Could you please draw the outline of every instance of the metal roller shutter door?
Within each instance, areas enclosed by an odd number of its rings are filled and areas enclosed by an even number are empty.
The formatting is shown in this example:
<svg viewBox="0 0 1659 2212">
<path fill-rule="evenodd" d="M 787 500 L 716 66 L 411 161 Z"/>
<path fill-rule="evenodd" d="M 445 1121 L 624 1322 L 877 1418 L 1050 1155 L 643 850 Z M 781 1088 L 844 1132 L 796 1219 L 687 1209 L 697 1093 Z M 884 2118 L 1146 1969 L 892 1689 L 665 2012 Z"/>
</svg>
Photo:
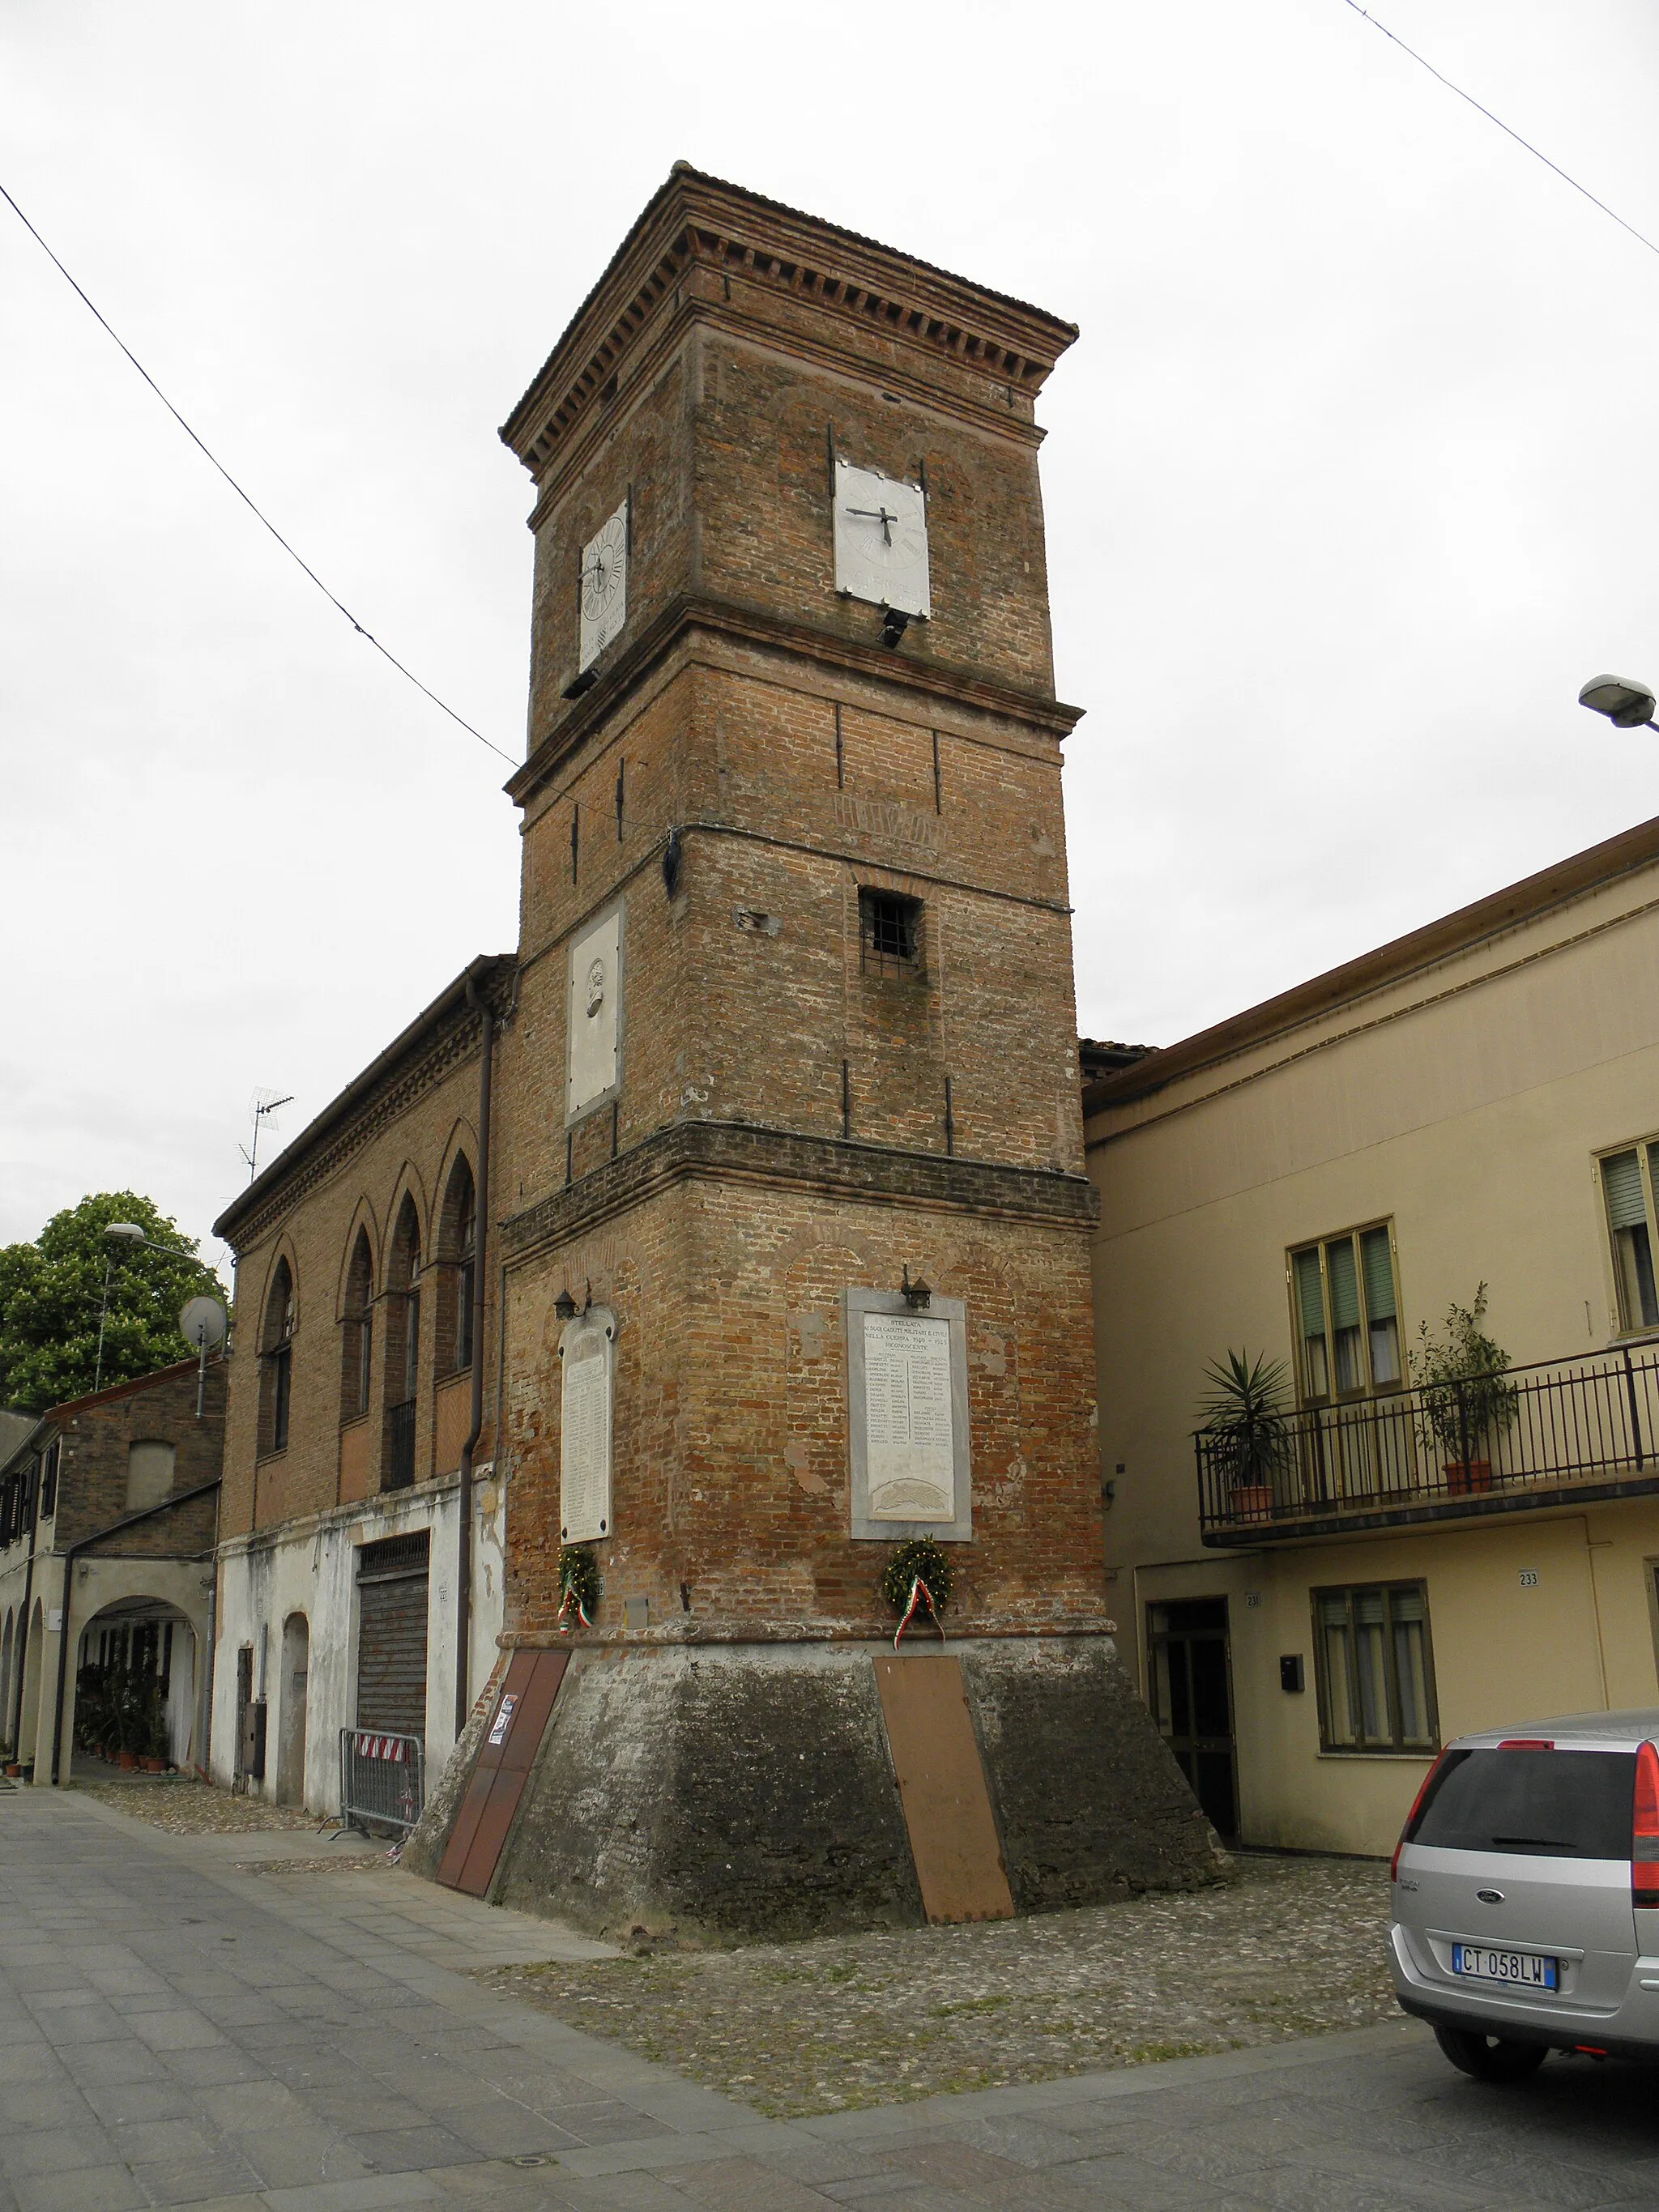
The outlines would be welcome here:
<svg viewBox="0 0 1659 2212">
<path fill-rule="evenodd" d="M 358 1566 L 360 1617 L 356 1727 L 424 1738 L 426 1716 L 429 1537 L 422 1531 L 419 1535 L 391 1539 L 362 1547 Z"/>
</svg>

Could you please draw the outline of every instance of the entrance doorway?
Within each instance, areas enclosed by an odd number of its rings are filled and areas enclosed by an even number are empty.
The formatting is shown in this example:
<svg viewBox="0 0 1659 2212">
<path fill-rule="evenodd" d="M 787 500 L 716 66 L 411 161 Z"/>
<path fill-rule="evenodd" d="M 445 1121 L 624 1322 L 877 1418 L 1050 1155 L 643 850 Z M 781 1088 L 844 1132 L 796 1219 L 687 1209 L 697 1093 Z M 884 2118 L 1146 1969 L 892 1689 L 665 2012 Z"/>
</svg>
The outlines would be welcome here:
<svg viewBox="0 0 1659 2212">
<path fill-rule="evenodd" d="M 278 1804 L 302 1806 L 306 1800 L 306 1763 L 307 1729 L 308 1622 L 304 1613 L 297 1612 L 289 1616 L 283 1626 L 276 1797 Z"/>
<path fill-rule="evenodd" d="M 360 1729 L 383 1730 L 424 1739 L 426 1729 L 428 1611 L 429 1530 L 419 1531 L 363 1545 L 358 1553 L 359 1644 L 355 1725 Z"/>
<path fill-rule="evenodd" d="M 1152 1711 L 1162 1735 L 1212 1825 L 1224 1839 L 1232 1840 L 1237 1834 L 1236 1754 L 1231 1681 L 1227 1599 L 1221 1597 L 1152 1603 L 1148 1607 L 1149 1681 Z"/>
</svg>

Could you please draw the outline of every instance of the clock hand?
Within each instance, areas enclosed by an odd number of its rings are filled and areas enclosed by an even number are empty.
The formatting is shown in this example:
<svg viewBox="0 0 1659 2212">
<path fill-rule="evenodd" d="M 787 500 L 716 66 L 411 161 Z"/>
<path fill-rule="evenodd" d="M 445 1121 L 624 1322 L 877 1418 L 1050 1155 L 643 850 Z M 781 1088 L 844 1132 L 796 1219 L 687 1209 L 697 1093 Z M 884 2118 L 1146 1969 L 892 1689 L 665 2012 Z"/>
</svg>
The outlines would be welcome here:
<svg viewBox="0 0 1659 2212">
<path fill-rule="evenodd" d="M 884 507 L 877 510 L 864 510 L 849 508 L 846 511 L 849 516 L 877 520 L 881 523 L 884 543 L 890 546 L 892 543 L 890 524 L 901 518 L 896 511 L 890 512 Z"/>
</svg>

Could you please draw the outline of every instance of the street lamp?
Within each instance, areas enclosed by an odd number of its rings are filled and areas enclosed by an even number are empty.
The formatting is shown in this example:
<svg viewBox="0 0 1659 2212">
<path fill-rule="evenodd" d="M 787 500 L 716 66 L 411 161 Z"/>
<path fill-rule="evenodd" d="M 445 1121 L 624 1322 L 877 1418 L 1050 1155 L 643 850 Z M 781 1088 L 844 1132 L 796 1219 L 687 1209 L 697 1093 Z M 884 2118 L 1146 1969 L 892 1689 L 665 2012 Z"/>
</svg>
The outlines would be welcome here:
<svg viewBox="0 0 1659 2212">
<path fill-rule="evenodd" d="M 108 1297 L 114 1254 L 112 1249 L 106 1254 L 94 1375 L 94 1394 L 100 1389 L 101 1382 L 101 1363 L 106 1322 Z M 116 1222 L 106 1224 L 105 1237 L 110 1243 L 142 1244 L 149 1243 L 141 1227 L 130 1222 Z"/>
<path fill-rule="evenodd" d="M 103 1235 L 112 1246 L 143 1246 L 174 1259 L 191 1256 L 149 1238 L 139 1225 L 130 1222 L 107 1223 Z M 115 1254 L 112 1249 L 106 1255 L 94 1377 L 94 1393 L 100 1388 L 102 1359 L 111 1277 Z M 198 1376 L 198 1418 L 202 1417 L 202 1387 L 204 1376 L 207 1343 L 204 1337 L 199 1344 L 201 1373 Z M 220 1336 L 223 1334 L 222 1313 L 218 1324 Z"/>
<path fill-rule="evenodd" d="M 1582 687 L 1577 697 L 1580 704 L 1607 718 L 1616 727 L 1623 729 L 1659 726 L 1654 722 L 1656 695 L 1644 685 L 1605 673 L 1591 679 Z"/>
</svg>

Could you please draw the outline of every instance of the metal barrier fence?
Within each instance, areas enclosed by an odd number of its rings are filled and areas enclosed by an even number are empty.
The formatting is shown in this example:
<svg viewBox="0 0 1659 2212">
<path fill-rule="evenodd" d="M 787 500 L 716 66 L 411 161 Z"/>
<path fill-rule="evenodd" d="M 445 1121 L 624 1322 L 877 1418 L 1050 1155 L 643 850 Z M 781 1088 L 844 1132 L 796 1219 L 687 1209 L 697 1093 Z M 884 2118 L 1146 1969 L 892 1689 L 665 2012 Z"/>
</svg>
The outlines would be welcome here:
<svg viewBox="0 0 1659 2212">
<path fill-rule="evenodd" d="M 347 1728 L 340 1734 L 341 1818 L 345 1826 L 370 1832 L 368 1823 L 374 1822 L 408 1832 L 418 1820 L 423 1804 L 423 1747 L 417 1736 Z"/>
</svg>

